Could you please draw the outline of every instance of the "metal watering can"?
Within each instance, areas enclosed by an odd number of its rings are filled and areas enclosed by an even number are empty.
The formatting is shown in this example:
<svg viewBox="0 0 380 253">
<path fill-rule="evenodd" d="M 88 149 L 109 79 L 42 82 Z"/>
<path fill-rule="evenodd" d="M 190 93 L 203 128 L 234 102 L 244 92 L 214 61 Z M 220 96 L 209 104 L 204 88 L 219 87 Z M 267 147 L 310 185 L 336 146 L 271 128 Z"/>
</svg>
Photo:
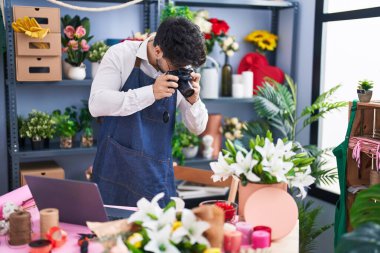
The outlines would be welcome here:
<svg viewBox="0 0 380 253">
<path fill-rule="evenodd" d="M 219 97 L 219 89 L 220 91 L 219 82 L 219 69 L 220 69 L 219 65 L 216 60 L 209 56 L 206 56 L 206 61 L 204 65 L 200 67 L 199 71 L 201 74 L 200 87 L 201 85 L 201 92 L 200 94 L 202 98 L 207 99 L 214 99 Z M 206 63 L 210 63 L 209 67 Z"/>
</svg>

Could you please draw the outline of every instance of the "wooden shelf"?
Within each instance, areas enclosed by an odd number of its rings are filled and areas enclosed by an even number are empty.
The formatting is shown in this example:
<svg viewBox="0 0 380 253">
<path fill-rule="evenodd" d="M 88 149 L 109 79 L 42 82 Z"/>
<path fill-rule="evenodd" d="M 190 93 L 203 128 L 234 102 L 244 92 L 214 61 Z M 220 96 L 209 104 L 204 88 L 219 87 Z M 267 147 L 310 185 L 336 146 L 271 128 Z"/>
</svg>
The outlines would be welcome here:
<svg viewBox="0 0 380 253">
<path fill-rule="evenodd" d="M 379 100 L 375 100 L 367 103 L 359 102 L 357 103 L 358 109 L 365 109 L 369 108 L 367 109 L 376 108 L 380 108 L 380 102 Z M 352 106 L 352 102 L 350 102 L 350 107 Z"/>
</svg>

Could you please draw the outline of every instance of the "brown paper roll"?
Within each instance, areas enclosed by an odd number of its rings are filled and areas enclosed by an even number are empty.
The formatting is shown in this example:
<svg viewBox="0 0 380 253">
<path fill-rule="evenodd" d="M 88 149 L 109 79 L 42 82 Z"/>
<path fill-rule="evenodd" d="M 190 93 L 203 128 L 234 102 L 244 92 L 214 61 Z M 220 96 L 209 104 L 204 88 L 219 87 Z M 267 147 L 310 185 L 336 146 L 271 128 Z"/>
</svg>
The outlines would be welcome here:
<svg viewBox="0 0 380 253">
<path fill-rule="evenodd" d="M 46 234 L 49 230 L 50 228 L 55 226 L 59 226 L 59 210 L 54 208 L 49 208 L 45 209 L 42 209 L 40 212 L 40 228 L 41 238 L 45 238 L 46 240 Z"/>
<path fill-rule="evenodd" d="M 25 211 L 15 211 L 17 212 L 12 213 L 9 218 L 9 244 L 14 246 L 26 244 L 30 242 L 31 240 L 31 216 L 29 212 Z"/>
</svg>

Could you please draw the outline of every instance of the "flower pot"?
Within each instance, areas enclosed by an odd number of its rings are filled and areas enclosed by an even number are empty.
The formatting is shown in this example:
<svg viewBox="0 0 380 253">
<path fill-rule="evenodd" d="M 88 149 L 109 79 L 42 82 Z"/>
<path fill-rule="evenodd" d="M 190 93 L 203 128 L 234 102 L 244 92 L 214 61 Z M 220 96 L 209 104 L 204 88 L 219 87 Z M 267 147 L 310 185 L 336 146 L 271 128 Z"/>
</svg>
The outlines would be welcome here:
<svg viewBox="0 0 380 253">
<path fill-rule="evenodd" d="M 373 185 L 380 184 L 380 172 L 379 172 L 375 170 L 371 170 L 370 175 L 370 183 L 371 187 Z"/>
<path fill-rule="evenodd" d="M 68 68 L 68 73 L 67 77 L 72 80 L 84 80 L 86 76 L 86 68 L 84 64 L 82 62 L 80 66 L 72 66 L 71 64 L 69 70 Z"/>
<path fill-rule="evenodd" d="M 196 156 L 198 152 L 198 148 L 200 147 L 196 146 L 192 146 L 194 147 L 186 147 L 182 148 L 182 151 L 186 159 L 190 159 L 196 157 Z"/>
<path fill-rule="evenodd" d="M 71 137 L 60 137 L 60 148 L 66 149 L 71 148 L 72 148 L 73 142 L 73 138 Z"/>
<path fill-rule="evenodd" d="M 213 138 L 212 148 L 213 148 L 212 158 L 215 159 L 217 158 L 220 151 L 221 151 L 222 145 L 222 133 L 220 130 L 222 126 L 222 122 L 223 118 L 222 114 L 209 114 L 209 119 L 206 128 L 206 130 L 199 136 L 202 137 L 206 135 L 211 135 Z M 203 144 L 202 146 L 202 152 L 203 150 Z"/>
<path fill-rule="evenodd" d="M 32 137 L 31 142 L 32 146 L 32 150 L 40 150 L 44 148 L 44 141 L 41 139 L 33 139 Z"/>
<path fill-rule="evenodd" d="M 92 147 L 93 145 L 93 136 L 89 136 L 83 135 L 81 137 L 81 147 Z"/>
<path fill-rule="evenodd" d="M 281 183 L 269 184 L 249 183 L 245 186 L 239 185 L 239 197 L 238 199 L 239 207 L 238 211 L 240 219 L 244 220 L 244 210 L 245 204 L 247 200 L 252 194 L 261 189 L 267 187 L 277 188 L 282 190 L 287 191 L 287 184 L 282 182 Z"/>
<path fill-rule="evenodd" d="M 100 64 L 100 62 L 92 62 L 91 65 L 91 71 L 92 79 L 94 79 L 97 71 Z"/>
<path fill-rule="evenodd" d="M 363 90 L 357 90 L 358 97 L 360 102 L 370 102 L 370 101 L 372 97 L 372 90 L 367 90 L 369 91 Z"/>
<path fill-rule="evenodd" d="M 62 69 L 64 78 L 68 78 L 68 73 L 71 66 L 69 63 L 64 60 L 62 62 Z"/>
</svg>

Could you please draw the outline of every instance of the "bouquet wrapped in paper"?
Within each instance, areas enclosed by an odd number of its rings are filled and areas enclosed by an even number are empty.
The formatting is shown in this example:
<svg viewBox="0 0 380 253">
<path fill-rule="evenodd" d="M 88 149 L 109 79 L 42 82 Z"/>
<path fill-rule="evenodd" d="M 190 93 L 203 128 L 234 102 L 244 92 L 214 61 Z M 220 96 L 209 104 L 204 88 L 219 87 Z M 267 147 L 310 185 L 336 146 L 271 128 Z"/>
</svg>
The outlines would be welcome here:
<svg viewBox="0 0 380 253">
<path fill-rule="evenodd" d="M 87 223 L 88 227 L 95 233 L 105 248 L 106 252 L 117 253 L 126 253 L 130 252 L 137 253 L 149 252 L 158 253 L 164 252 L 173 253 L 185 252 L 200 253 L 207 252 L 212 248 L 222 248 L 223 236 L 224 214 L 222 210 L 214 206 L 204 206 L 191 210 L 184 208 L 184 202 L 178 198 L 172 198 L 172 200 L 165 208 L 161 208 L 157 202 L 165 195 L 161 192 L 150 201 L 144 198 L 137 203 L 138 211 L 128 219 L 103 223 Z"/>
</svg>

